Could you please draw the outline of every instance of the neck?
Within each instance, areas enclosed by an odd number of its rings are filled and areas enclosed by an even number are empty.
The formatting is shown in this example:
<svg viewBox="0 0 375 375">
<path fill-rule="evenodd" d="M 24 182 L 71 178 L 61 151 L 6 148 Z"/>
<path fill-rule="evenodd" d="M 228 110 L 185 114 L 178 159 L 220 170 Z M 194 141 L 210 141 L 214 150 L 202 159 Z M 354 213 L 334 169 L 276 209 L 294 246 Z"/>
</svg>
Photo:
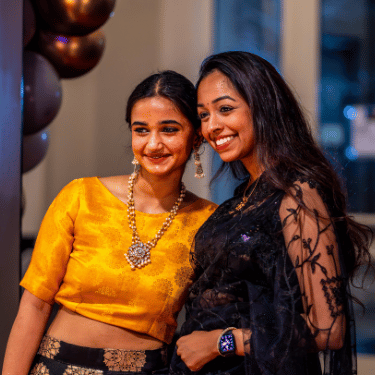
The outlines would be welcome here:
<svg viewBox="0 0 375 375">
<path fill-rule="evenodd" d="M 135 182 L 134 187 L 133 194 L 135 202 L 135 208 L 140 211 L 148 213 L 160 213 L 170 211 L 181 192 L 181 184 L 182 174 L 164 176 L 152 175 L 141 169 Z"/>
<path fill-rule="evenodd" d="M 264 170 L 258 163 L 243 163 L 246 169 L 250 175 L 250 181 L 252 182 L 256 180 L 262 174 Z"/>
<path fill-rule="evenodd" d="M 241 159 L 241 161 L 246 169 L 250 175 L 250 181 L 254 181 L 263 173 L 264 169 L 260 164 L 257 159 L 256 151 L 251 154 L 245 157 L 247 158 Z"/>
</svg>

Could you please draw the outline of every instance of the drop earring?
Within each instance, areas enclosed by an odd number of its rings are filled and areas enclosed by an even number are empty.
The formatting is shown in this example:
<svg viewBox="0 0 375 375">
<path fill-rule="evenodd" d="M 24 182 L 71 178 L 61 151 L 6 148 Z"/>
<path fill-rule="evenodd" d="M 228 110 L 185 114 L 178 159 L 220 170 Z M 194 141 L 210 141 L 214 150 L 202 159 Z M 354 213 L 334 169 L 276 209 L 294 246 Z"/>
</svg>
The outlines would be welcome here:
<svg viewBox="0 0 375 375">
<path fill-rule="evenodd" d="M 139 170 L 140 163 L 139 162 L 136 158 L 135 155 L 132 161 L 133 166 L 134 164 L 134 169 L 133 173 L 137 173 Z"/>
<path fill-rule="evenodd" d="M 200 156 L 197 149 L 194 149 L 194 163 L 196 167 L 195 174 L 195 178 L 199 178 L 198 179 L 205 177 L 205 175 L 203 171 L 203 168 L 201 163 Z"/>
</svg>

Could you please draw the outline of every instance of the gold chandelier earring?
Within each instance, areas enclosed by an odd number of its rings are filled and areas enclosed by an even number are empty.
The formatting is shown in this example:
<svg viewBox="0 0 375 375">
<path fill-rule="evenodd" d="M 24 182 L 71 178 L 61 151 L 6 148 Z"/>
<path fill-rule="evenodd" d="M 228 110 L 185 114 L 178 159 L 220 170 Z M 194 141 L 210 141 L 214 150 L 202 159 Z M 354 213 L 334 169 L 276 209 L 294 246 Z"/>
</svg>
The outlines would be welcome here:
<svg viewBox="0 0 375 375">
<path fill-rule="evenodd" d="M 137 160 L 135 156 L 134 157 L 132 161 L 133 166 L 134 164 L 134 169 L 133 173 L 137 173 L 139 171 L 140 165 L 139 161 Z"/>
<path fill-rule="evenodd" d="M 196 167 L 195 172 L 195 178 L 199 178 L 198 179 L 205 177 L 205 176 L 201 162 L 200 157 L 200 155 L 197 148 L 195 148 L 193 154 L 194 152 L 194 163 Z"/>
</svg>

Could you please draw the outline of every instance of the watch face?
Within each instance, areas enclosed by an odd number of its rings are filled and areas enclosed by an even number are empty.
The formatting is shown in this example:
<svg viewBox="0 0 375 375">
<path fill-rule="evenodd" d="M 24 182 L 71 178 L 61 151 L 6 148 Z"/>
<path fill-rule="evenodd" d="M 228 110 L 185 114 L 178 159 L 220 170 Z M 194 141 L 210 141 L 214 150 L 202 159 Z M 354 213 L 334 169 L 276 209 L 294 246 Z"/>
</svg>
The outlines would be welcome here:
<svg viewBox="0 0 375 375">
<path fill-rule="evenodd" d="M 232 333 L 228 334 L 225 334 L 221 337 L 220 342 L 220 349 L 221 353 L 225 354 L 226 353 L 230 353 L 235 351 L 235 344 L 234 337 Z"/>
</svg>

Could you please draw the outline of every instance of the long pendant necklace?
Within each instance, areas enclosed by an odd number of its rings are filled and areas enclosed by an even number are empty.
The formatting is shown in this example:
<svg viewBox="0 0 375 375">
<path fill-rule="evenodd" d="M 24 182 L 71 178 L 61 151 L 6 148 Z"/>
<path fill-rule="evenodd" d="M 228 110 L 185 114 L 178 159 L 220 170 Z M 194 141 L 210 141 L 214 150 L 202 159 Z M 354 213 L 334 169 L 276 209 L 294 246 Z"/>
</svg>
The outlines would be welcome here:
<svg viewBox="0 0 375 375">
<path fill-rule="evenodd" d="M 253 188 L 248 196 L 245 196 L 246 190 L 248 189 L 245 189 L 244 194 L 242 198 L 242 200 L 235 208 L 235 210 L 240 211 L 246 204 L 254 192 L 258 184 L 259 180 L 259 177 L 255 183 Z"/>
<path fill-rule="evenodd" d="M 160 238 L 162 237 L 165 232 L 172 223 L 183 200 L 186 192 L 185 185 L 181 181 L 181 189 L 179 197 L 174 204 L 170 212 L 170 213 L 153 239 L 145 243 L 141 241 L 136 227 L 135 210 L 133 193 L 135 180 L 138 174 L 134 173 L 129 176 L 128 187 L 128 221 L 129 227 L 132 231 L 132 244 L 124 255 L 130 265 L 132 270 L 143 267 L 150 263 L 151 263 L 150 254 L 150 250 L 155 247 Z"/>
</svg>

